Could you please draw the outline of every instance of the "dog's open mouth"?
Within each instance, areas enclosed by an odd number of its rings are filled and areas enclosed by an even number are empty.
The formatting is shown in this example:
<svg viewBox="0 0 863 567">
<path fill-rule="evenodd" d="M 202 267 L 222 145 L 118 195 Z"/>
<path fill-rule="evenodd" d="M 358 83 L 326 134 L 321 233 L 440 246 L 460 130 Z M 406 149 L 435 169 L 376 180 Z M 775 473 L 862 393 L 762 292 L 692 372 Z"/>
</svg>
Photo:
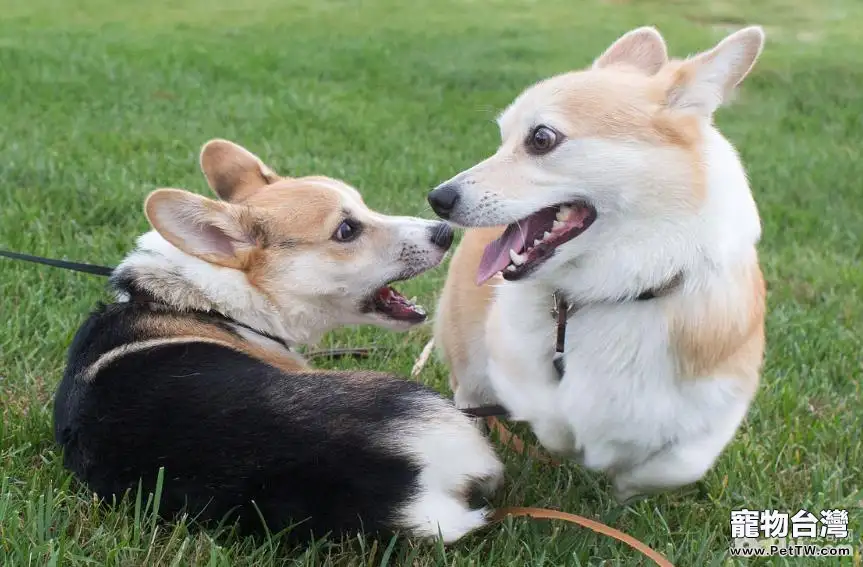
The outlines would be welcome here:
<svg viewBox="0 0 863 567">
<path fill-rule="evenodd" d="M 366 304 L 368 310 L 380 314 L 387 318 L 397 321 L 402 321 L 410 323 L 421 323 L 426 319 L 427 315 L 423 307 L 415 303 L 415 298 L 409 299 L 405 297 L 391 286 L 387 285 L 378 289 L 371 295 Z"/>
<path fill-rule="evenodd" d="M 596 219 L 597 213 L 595 207 L 583 202 L 575 202 L 544 208 L 515 223 L 509 225 L 501 236 L 486 247 L 479 266 L 476 282 L 481 285 L 497 273 L 501 271 L 504 279 L 512 281 L 523 278 L 534 271 L 554 254 L 556 248 L 583 233 Z"/>
</svg>

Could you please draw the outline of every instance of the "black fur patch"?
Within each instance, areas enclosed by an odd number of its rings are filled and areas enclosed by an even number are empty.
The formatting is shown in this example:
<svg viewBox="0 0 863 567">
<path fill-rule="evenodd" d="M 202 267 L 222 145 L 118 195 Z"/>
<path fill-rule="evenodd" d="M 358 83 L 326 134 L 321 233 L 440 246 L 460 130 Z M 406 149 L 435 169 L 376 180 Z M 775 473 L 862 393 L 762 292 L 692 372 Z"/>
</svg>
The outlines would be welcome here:
<svg viewBox="0 0 863 567">
<path fill-rule="evenodd" d="M 113 303 L 94 312 L 77 333 L 69 351 L 67 368 L 55 400 L 55 437 L 64 448 L 64 464 L 100 496 L 109 498 L 136 489 L 140 478 L 146 491 L 154 491 L 159 466 L 165 468 L 161 508 L 167 517 L 183 510 L 202 521 L 238 520 L 241 530 L 255 532 L 263 529 L 253 501 L 273 533 L 298 522 L 294 536 L 337 534 L 359 530 L 373 532 L 390 528 L 394 513 L 415 494 L 419 469 L 390 441 L 399 434 L 394 429 L 402 420 L 423 419 L 429 407 L 439 407 L 441 397 L 418 384 L 381 375 L 328 372 L 286 374 L 240 352 L 207 343 L 168 344 L 122 356 L 104 366 L 88 381 L 80 377 L 102 354 L 114 348 L 143 339 L 130 331 L 142 305 Z"/>
</svg>

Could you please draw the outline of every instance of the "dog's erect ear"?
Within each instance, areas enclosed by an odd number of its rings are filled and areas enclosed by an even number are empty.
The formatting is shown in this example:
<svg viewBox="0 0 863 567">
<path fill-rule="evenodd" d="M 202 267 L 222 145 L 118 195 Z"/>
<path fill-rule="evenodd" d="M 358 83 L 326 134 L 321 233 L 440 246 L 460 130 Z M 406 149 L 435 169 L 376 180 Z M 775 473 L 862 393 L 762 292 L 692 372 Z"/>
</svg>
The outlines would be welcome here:
<svg viewBox="0 0 863 567">
<path fill-rule="evenodd" d="M 630 31 L 622 36 L 616 41 L 599 57 L 593 62 L 593 69 L 602 68 L 616 64 L 625 64 L 636 68 L 650 75 L 655 74 L 664 65 L 668 62 L 667 48 L 664 40 L 660 33 L 653 27 L 642 27 Z"/>
<path fill-rule="evenodd" d="M 669 107 L 682 110 L 689 110 L 705 116 L 710 116 L 724 103 L 752 69 L 763 48 L 765 35 L 761 27 L 753 26 L 738 31 L 728 36 L 712 49 L 692 57 L 681 63 L 675 74 L 673 83 L 669 91 L 667 103 Z"/>
<path fill-rule="evenodd" d="M 215 139 L 206 143 L 201 150 L 200 159 L 201 168 L 210 186 L 222 200 L 229 201 L 244 197 L 257 190 L 278 180 L 279 176 L 256 156 L 244 148 L 227 140 Z"/>
<path fill-rule="evenodd" d="M 159 189 L 150 194 L 145 203 L 145 213 L 152 227 L 164 238 L 174 246 L 186 253 L 218 265 L 234 268 L 242 268 L 243 252 L 252 249 L 255 243 L 250 234 L 248 223 L 241 208 L 231 204 L 214 200 L 192 193 L 177 189 Z"/>
</svg>

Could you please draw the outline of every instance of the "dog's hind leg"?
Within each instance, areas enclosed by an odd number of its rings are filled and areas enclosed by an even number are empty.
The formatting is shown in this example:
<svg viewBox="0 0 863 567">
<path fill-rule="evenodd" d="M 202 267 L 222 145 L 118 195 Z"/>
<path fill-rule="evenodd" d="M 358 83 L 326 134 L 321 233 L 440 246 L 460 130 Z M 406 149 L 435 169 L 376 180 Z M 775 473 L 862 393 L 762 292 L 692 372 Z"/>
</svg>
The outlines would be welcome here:
<svg viewBox="0 0 863 567">
<path fill-rule="evenodd" d="M 727 431 L 722 431 L 681 441 L 653 455 L 639 464 L 616 475 L 614 479 L 614 492 L 616 500 L 620 503 L 630 502 L 641 496 L 678 488 L 699 481 L 713 464 L 731 437 Z"/>
<path fill-rule="evenodd" d="M 653 454 L 645 460 L 614 475 L 615 498 L 621 503 L 640 495 L 645 495 L 678 488 L 699 481 L 711 467 L 734 436 L 740 423 L 744 418 L 749 402 L 743 398 L 732 402 L 730 407 L 725 407 L 711 423 L 710 428 L 702 433 L 680 438 L 669 446 Z"/>
<path fill-rule="evenodd" d="M 488 523 L 490 512 L 489 508 L 471 509 L 459 498 L 452 495 L 439 493 L 423 495 L 411 508 L 406 522 L 413 526 L 412 533 L 416 536 L 434 538 L 439 538 L 445 543 L 452 543 L 471 532 L 483 527 Z"/>
<path fill-rule="evenodd" d="M 480 506 L 471 507 L 471 501 L 476 495 L 490 496 L 503 482 L 503 466 L 487 439 L 472 427 L 467 417 L 442 400 L 426 407 L 427 413 L 419 414 L 416 419 L 397 428 L 399 442 L 412 462 L 420 467 L 415 492 L 405 501 L 405 505 L 397 512 L 398 524 L 415 534 L 433 537 L 440 535 L 445 542 L 451 542 L 488 523 L 488 508 Z"/>
</svg>

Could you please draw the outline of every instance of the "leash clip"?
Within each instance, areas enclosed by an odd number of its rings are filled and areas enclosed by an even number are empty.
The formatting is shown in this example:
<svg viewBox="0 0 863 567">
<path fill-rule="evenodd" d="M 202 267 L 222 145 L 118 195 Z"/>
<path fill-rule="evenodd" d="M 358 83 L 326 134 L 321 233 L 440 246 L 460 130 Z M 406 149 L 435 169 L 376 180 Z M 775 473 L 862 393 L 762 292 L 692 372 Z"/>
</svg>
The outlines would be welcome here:
<svg viewBox="0 0 863 567">
<path fill-rule="evenodd" d="M 557 374 L 558 380 L 562 380 L 565 370 L 565 364 L 564 357 L 562 352 L 556 352 L 554 355 L 552 362 L 553 362 L 553 366 Z"/>
</svg>

